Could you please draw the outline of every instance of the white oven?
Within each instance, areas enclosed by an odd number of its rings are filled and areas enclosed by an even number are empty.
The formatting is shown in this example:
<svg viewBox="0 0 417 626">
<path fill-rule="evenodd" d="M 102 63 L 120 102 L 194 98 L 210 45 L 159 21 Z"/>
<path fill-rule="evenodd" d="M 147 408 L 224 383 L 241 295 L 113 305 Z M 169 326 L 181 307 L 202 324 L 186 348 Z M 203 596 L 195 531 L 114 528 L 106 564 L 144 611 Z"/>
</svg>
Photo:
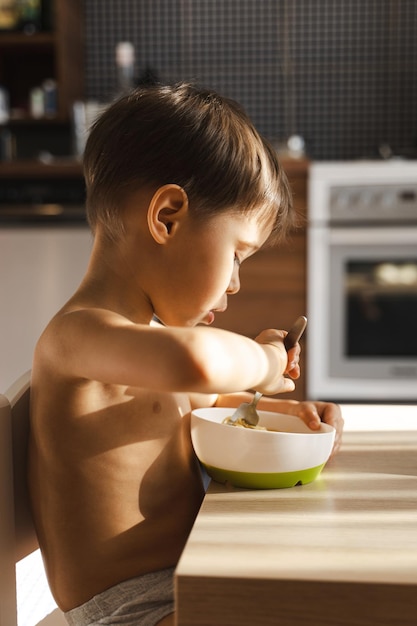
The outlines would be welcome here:
<svg viewBox="0 0 417 626">
<path fill-rule="evenodd" d="M 309 398 L 342 401 L 417 401 L 417 161 L 391 161 L 382 162 L 350 162 L 316 163 L 311 166 L 309 188 L 308 244 L 308 323 L 307 344 L 307 390 Z"/>
</svg>

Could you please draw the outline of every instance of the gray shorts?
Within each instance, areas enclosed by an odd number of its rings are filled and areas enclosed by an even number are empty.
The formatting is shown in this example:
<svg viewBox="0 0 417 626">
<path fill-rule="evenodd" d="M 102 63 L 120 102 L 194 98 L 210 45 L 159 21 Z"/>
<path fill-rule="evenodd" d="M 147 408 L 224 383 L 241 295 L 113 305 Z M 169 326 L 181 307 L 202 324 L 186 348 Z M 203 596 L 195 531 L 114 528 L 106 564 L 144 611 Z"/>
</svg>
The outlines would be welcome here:
<svg viewBox="0 0 417 626">
<path fill-rule="evenodd" d="M 154 626 L 162 619 L 174 611 L 174 594 L 173 589 L 174 567 L 149 573 L 124 581 L 95 596 L 84 604 L 69 611 L 64 614 L 69 626 L 101 626 L 105 625 L 114 626 Z"/>
</svg>

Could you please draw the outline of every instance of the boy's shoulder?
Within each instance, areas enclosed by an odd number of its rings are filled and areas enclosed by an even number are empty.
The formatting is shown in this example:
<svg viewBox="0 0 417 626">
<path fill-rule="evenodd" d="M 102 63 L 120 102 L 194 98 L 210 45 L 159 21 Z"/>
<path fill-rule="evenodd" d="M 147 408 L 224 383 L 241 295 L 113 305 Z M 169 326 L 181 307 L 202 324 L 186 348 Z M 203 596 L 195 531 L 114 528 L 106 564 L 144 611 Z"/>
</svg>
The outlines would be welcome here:
<svg viewBox="0 0 417 626">
<path fill-rule="evenodd" d="M 107 333 L 112 329 L 126 327 L 134 323 L 122 315 L 109 309 L 91 306 L 65 305 L 61 310 L 57 312 L 47 325 L 38 340 L 35 351 L 61 358 L 67 351 L 82 350 L 83 347 L 88 348 L 89 341 L 104 339 Z"/>
</svg>

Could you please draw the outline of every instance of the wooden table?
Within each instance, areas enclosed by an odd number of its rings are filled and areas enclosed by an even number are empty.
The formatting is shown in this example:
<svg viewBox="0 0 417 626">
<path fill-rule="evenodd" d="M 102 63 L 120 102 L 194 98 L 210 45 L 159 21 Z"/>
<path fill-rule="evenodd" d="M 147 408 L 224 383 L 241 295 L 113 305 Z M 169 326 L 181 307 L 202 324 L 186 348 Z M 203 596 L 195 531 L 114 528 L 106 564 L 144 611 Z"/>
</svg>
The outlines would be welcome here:
<svg viewBox="0 0 417 626">
<path fill-rule="evenodd" d="M 320 478 L 312 484 L 289 489 L 255 491 L 227 488 L 212 481 L 176 572 L 176 593 L 178 626 L 346 626 L 417 626 L 417 407 L 386 407 L 388 422 L 379 430 L 366 430 L 378 426 L 378 409 L 375 422 L 368 426 L 366 420 L 371 408 L 363 406 L 351 409 L 351 430 L 348 419 L 342 449 L 339 454 L 327 464 Z"/>
</svg>

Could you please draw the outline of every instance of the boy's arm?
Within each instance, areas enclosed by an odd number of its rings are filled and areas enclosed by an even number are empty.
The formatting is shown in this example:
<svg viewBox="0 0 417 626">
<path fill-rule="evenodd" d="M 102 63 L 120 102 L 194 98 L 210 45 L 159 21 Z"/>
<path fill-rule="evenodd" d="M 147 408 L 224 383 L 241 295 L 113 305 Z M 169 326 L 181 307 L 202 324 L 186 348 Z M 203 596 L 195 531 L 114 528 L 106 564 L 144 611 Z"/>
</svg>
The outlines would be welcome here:
<svg viewBox="0 0 417 626">
<path fill-rule="evenodd" d="M 344 424 L 341 409 L 337 404 L 327 402 L 299 401 L 287 399 L 262 397 L 259 401 L 257 407 L 260 410 L 285 413 L 297 416 L 308 426 L 313 430 L 319 428 L 321 421 L 334 427 L 336 431 L 336 435 L 332 453 L 333 455 L 340 448 Z M 237 393 L 235 394 L 223 394 L 216 397 L 215 406 L 236 408 L 241 402 L 250 402 L 254 394 L 246 393 Z"/>
<path fill-rule="evenodd" d="M 76 379 L 96 380 L 111 384 L 129 385 L 164 391 L 186 391 L 208 394 L 238 391 L 255 388 L 266 394 L 273 394 L 294 390 L 294 382 L 283 375 L 288 368 L 288 357 L 283 342 L 285 331 L 268 330 L 264 339 L 257 337 L 257 341 L 220 329 L 204 327 L 188 328 L 150 326 L 146 324 L 135 324 L 123 317 L 108 310 L 94 309 L 84 309 L 59 314 L 51 323 L 38 348 L 41 357 L 49 360 L 54 369 L 60 368 L 64 376 Z"/>
</svg>

